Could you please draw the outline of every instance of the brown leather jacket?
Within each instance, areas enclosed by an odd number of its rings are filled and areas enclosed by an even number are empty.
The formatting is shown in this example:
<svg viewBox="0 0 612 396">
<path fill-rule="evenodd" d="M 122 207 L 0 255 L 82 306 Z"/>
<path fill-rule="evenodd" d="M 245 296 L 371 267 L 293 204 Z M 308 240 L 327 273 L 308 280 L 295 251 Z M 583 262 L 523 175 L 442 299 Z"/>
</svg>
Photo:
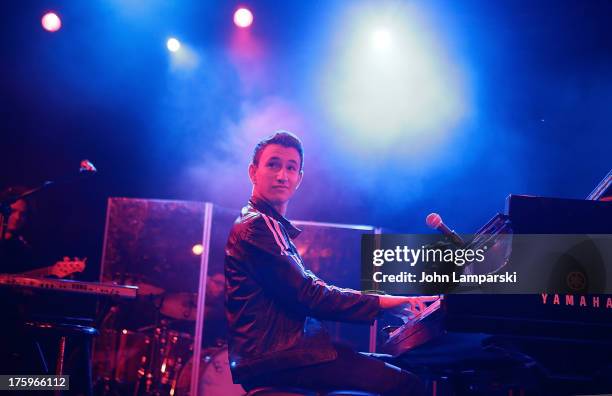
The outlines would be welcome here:
<svg viewBox="0 0 612 396">
<path fill-rule="evenodd" d="M 234 381 L 239 383 L 261 374 L 287 368 L 304 366 L 334 360 L 337 356 L 326 331 L 317 319 L 364 323 L 372 323 L 380 311 L 378 297 L 329 285 L 304 268 L 304 264 L 292 240 L 301 232 L 265 202 L 252 198 L 235 223 L 230 233 L 225 252 L 226 316 L 228 320 L 230 365 Z"/>
</svg>

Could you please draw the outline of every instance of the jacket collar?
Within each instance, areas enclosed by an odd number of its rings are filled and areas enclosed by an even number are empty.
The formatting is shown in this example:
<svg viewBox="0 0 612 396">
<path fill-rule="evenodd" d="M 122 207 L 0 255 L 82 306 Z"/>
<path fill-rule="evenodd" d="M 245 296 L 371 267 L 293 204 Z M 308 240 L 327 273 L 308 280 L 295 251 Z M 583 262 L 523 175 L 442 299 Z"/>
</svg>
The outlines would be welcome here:
<svg viewBox="0 0 612 396">
<path fill-rule="evenodd" d="M 283 216 L 276 211 L 271 205 L 264 200 L 252 196 L 249 201 L 249 205 L 250 205 L 256 210 L 260 212 L 273 218 L 282 224 L 289 235 L 291 239 L 295 239 L 302 231 L 296 227 L 288 220 Z"/>
</svg>

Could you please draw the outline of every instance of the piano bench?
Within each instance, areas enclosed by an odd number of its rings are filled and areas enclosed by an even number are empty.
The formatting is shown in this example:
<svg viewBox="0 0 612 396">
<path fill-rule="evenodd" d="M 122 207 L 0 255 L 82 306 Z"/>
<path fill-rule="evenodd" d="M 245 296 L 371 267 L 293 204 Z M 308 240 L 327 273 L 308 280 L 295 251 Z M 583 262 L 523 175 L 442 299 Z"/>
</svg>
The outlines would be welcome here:
<svg viewBox="0 0 612 396">
<path fill-rule="evenodd" d="M 378 394 L 363 391 L 343 389 L 345 390 L 322 391 L 302 389 L 298 388 L 280 387 L 258 387 L 248 392 L 246 396 L 378 396 Z"/>
<path fill-rule="evenodd" d="M 23 323 L 25 330 L 33 335 L 35 340 L 40 336 L 47 337 L 45 336 L 59 337 L 58 350 L 56 358 L 56 375 L 63 375 L 64 357 L 67 338 L 74 337 L 83 337 L 88 341 L 94 336 L 98 334 L 98 331 L 92 327 L 74 324 L 42 321 L 27 321 Z"/>
</svg>

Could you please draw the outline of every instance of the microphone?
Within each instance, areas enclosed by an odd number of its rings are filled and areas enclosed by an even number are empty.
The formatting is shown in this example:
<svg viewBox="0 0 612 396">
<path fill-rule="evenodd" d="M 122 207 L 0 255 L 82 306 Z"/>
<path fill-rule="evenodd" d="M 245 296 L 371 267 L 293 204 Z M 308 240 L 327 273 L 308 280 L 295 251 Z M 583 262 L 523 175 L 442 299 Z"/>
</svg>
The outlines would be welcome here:
<svg viewBox="0 0 612 396">
<path fill-rule="evenodd" d="M 80 166 L 79 171 L 82 173 L 96 173 L 97 171 L 97 169 L 95 167 L 89 160 L 85 159 L 80 162 Z"/>
<path fill-rule="evenodd" d="M 448 237 L 449 237 L 452 242 L 456 245 L 460 247 L 466 246 L 463 240 L 455 231 L 450 229 L 444 224 L 440 215 L 436 213 L 431 213 L 427 216 L 426 221 L 427 225 L 431 228 L 439 231 Z"/>
</svg>

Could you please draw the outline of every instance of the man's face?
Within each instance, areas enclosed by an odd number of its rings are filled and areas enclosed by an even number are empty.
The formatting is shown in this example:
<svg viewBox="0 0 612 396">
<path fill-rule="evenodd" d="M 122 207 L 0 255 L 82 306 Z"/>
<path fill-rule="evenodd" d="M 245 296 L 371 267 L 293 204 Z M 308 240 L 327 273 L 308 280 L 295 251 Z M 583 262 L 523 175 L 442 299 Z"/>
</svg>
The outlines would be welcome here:
<svg viewBox="0 0 612 396">
<path fill-rule="evenodd" d="M 298 187 L 302 179 L 303 174 L 300 168 L 300 164 L 301 160 L 298 151 L 292 147 L 286 147 L 276 144 L 270 144 L 264 148 L 259 159 L 258 165 L 251 164 L 249 167 L 249 175 L 254 187 L 254 195 L 262 198 L 274 205 L 281 205 L 289 201 Z"/>
<path fill-rule="evenodd" d="M 25 223 L 26 218 L 27 206 L 26 202 L 23 200 L 19 200 L 11 204 L 11 212 L 7 222 L 7 230 L 11 232 L 15 232 L 21 229 Z"/>
</svg>

